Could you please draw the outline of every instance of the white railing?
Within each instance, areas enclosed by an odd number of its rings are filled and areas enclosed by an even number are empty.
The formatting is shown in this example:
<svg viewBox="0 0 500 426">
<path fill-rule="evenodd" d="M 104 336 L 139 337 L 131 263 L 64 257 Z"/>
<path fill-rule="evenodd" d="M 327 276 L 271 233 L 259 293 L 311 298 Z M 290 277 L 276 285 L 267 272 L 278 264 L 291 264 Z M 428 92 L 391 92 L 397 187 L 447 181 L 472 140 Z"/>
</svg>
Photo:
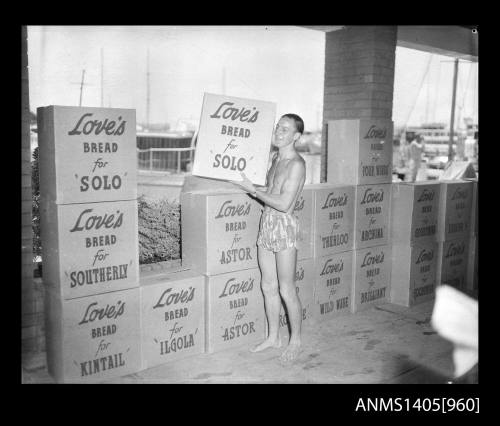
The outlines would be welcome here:
<svg viewBox="0 0 500 426">
<path fill-rule="evenodd" d="M 138 158 L 138 169 L 142 170 L 157 171 L 174 171 L 181 174 L 182 168 L 182 163 L 192 163 L 194 156 L 195 147 L 186 147 L 184 148 L 153 148 L 141 149 L 137 148 Z M 182 156 L 182 152 L 189 152 L 189 156 Z"/>
</svg>

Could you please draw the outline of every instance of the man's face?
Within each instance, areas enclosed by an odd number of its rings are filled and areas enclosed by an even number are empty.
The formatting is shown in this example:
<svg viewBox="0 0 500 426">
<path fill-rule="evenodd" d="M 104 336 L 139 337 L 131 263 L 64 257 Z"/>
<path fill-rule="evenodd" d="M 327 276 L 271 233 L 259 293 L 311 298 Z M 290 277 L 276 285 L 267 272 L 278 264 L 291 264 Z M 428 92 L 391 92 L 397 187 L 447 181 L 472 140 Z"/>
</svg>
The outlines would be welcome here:
<svg viewBox="0 0 500 426">
<path fill-rule="evenodd" d="M 280 148 L 288 145 L 294 142 L 300 138 L 300 133 L 296 129 L 294 120 L 286 117 L 282 117 L 278 122 L 275 129 L 273 138 L 272 143 L 275 147 Z"/>
</svg>

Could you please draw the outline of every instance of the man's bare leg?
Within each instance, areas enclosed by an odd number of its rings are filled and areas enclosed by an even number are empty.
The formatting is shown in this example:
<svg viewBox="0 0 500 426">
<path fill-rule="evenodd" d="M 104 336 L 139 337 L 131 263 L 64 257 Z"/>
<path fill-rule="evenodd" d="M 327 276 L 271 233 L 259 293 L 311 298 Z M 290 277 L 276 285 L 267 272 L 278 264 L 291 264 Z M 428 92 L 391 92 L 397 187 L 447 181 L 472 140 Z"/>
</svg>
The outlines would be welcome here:
<svg viewBox="0 0 500 426">
<path fill-rule="evenodd" d="M 252 349 L 251 352 L 258 352 L 270 347 L 277 348 L 281 346 L 279 335 L 279 314 L 281 306 L 281 301 L 279 293 L 278 279 L 276 267 L 276 261 L 275 254 L 271 251 L 262 248 L 258 245 L 258 261 L 262 276 L 261 284 L 264 297 L 265 310 L 268 324 L 268 336 L 264 341 Z"/>
<path fill-rule="evenodd" d="M 276 253 L 276 261 L 280 293 L 285 303 L 288 312 L 288 316 L 291 330 L 289 344 L 280 357 L 281 361 L 290 361 L 296 358 L 300 352 L 301 340 L 302 309 L 300 300 L 297 294 L 295 282 L 296 266 L 297 250 L 294 248 L 290 248 Z"/>
</svg>

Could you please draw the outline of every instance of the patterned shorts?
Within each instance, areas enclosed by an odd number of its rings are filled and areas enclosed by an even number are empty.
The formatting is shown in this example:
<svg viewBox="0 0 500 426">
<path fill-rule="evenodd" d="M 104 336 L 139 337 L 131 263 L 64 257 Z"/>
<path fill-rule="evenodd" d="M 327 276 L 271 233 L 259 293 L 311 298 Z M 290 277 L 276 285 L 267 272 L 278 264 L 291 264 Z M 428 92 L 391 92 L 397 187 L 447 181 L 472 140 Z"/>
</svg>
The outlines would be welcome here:
<svg viewBox="0 0 500 426">
<path fill-rule="evenodd" d="M 292 247 L 296 247 L 297 242 L 301 240 L 299 222 L 297 217 L 287 213 L 265 209 L 262 215 L 260 223 L 260 228 L 257 241 L 257 245 L 265 249 L 276 252 Z"/>
</svg>

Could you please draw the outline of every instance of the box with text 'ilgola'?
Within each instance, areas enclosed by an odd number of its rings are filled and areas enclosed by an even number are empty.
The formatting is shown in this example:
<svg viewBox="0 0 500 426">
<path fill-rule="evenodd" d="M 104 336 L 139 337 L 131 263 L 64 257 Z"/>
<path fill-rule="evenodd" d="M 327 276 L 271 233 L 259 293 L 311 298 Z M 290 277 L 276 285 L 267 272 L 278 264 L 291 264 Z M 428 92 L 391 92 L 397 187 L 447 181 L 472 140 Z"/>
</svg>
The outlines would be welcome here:
<svg viewBox="0 0 500 426">
<path fill-rule="evenodd" d="M 195 269 L 202 274 L 213 275 L 257 267 L 257 239 L 262 207 L 257 201 L 244 192 L 237 189 L 231 192 L 225 191 L 204 190 L 181 194 L 181 219 L 182 253 L 183 265 L 191 269 Z"/>
<path fill-rule="evenodd" d="M 64 299 L 71 299 L 100 293 L 138 287 L 138 229 L 137 200 L 80 204 L 58 205 L 52 202 L 41 202 L 40 209 L 43 268 L 43 281 Z"/>
<path fill-rule="evenodd" d="M 314 279 L 314 258 L 306 259 L 297 262 L 296 268 L 295 281 L 296 291 L 300 301 L 302 310 L 302 324 L 307 323 L 312 319 L 313 313 L 313 301 Z M 287 311 L 282 300 L 282 303 L 279 316 L 279 324 L 281 329 L 289 334 L 290 330 L 289 322 L 290 323 Z"/>
<path fill-rule="evenodd" d="M 356 199 L 354 233 L 354 249 L 361 249 L 381 245 L 385 245 L 390 243 L 390 234 L 391 194 L 391 188 L 392 184 L 379 184 L 375 185 L 362 185 L 356 186 Z"/>
<path fill-rule="evenodd" d="M 351 294 L 353 283 L 353 251 L 350 250 L 315 259 L 314 305 L 314 315 L 319 320 L 326 320 L 341 314 L 347 314 L 351 313 Z"/>
<path fill-rule="evenodd" d="M 391 302 L 397 304 L 409 307 L 433 299 L 435 295 L 438 261 L 438 243 L 433 241 L 428 241 L 410 244 L 406 243 L 393 245 L 392 250 L 391 294 Z"/>
<path fill-rule="evenodd" d="M 217 275 L 205 276 L 205 328 L 206 352 L 211 353 L 244 345 L 249 346 L 264 339 L 265 333 L 265 321 L 264 302 L 260 282 L 261 276 L 258 268 L 254 268 Z"/>
<path fill-rule="evenodd" d="M 314 257 L 317 258 L 353 249 L 354 239 L 355 203 L 356 201 L 355 186 L 342 186 L 327 184 L 317 184 L 309 186 L 314 192 Z"/>
<path fill-rule="evenodd" d="M 45 323 L 48 373 L 59 383 L 91 383 L 138 372 L 141 368 L 141 351 L 140 344 L 141 338 L 139 288 L 117 291 L 67 300 L 61 299 L 58 295 L 46 287 L 45 296 Z"/>
<path fill-rule="evenodd" d="M 40 192 L 42 200 L 49 201 L 59 204 L 82 203 L 137 199 L 137 151 L 135 110 L 131 109 L 97 108 L 65 106 L 49 106 L 37 108 L 40 180 Z"/>
<path fill-rule="evenodd" d="M 378 305 L 390 302 L 391 280 L 391 266 L 392 262 L 391 253 L 391 246 L 386 245 L 357 250 L 354 250 L 353 265 L 354 272 L 352 292 L 352 304 L 351 305 L 353 313 Z"/>
<path fill-rule="evenodd" d="M 440 205 L 439 211 L 437 240 L 440 242 L 461 238 L 468 238 L 470 234 L 473 191 L 473 182 L 461 180 L 440 181 L 441 188 Z"/>
<path fill-rule="evenodd" d="M 203 275 L 190 270 L 182 270 L 174 272 L 141 274 L 140 288 L 141 294 L 142 353 L 143 369 L 148 368 L 173 360 L 204 352 L 205 339 L 204 320 L 204 302 L 205 280 Z"/>
<path fill-rule="evenodd" d="M 391 217 L 391 234 L 393 243 L 407 243 L 411 242 L 418 243 L 423 242 L 436 241 L 437 235 L 437 227 L 439 212 L 440 190 L 441 186 L 439 182 L 422 181 L 413 183 L 405 182 L 392 184 Z"/>
<path fill-rule="evenodd" d="M 312 258 L 313 256 L 313 195 L 314 195 L 310 185 L 305 185 L 301 194 L 296 201 L 293 214 L 297 216 L 299 222 L 301 238 L 297 244 L 297 260 Z"/>
<path fill-rule="evenodd" d="M 462 291 L 466 289 L 467 279 L 467 269 L 469 261 L 469 237 L 461 238 L 440 242 L 438 246 L 438 267 L 437 280 L 438 284 L 445 284 Z"/>
<path fill-rule="evenodd" d="M 327 181 L 334 184 L 353 185 L 380 184 L 392 182 L 392 158 L 393 150 L 392 143 L 393 125 L 392 120 L 363 118 L 364 119 L 343 119 L 328 121 L 328 156 Z"/>
</svg>

